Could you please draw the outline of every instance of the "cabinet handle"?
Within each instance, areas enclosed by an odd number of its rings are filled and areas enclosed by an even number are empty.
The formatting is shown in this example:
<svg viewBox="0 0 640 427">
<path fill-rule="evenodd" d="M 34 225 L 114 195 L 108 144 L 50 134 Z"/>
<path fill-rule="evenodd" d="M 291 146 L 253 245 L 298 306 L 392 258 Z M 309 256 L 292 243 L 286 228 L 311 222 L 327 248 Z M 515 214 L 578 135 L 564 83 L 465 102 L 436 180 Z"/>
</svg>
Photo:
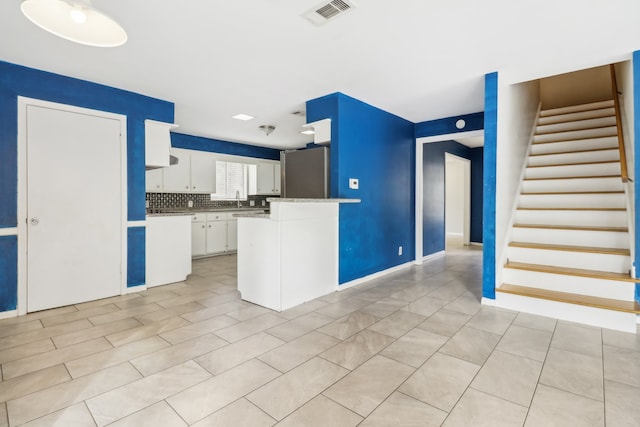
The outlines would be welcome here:
<svg viewBox="0 0 640 427">
<path fill-rule="evenodd" d="M 211 225 L 208 225 L 208 228 L 211 228 Z"/>
<path fill-rule="evenodd" d="M 193 189 L 196 189 L 196 186 L 193 186 Z"/>
<path fill-rule="evenodd" d="M 201 227 L 204 228 L 204 225 Z"/>
<path fill-rule="evenodd" d="M 186 186 L 185 189 L 189 189 L 189 186 Z"/>
</svg>

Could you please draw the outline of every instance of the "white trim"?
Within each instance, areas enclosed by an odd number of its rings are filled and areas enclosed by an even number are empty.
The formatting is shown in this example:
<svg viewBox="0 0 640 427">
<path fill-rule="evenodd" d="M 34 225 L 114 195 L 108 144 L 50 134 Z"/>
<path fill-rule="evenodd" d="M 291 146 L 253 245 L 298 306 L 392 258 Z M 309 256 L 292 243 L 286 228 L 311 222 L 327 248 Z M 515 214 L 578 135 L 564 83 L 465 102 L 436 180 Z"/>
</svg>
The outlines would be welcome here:
<svg viewBox="0 0 640 427">
<path fill-rule="evenodd" d="M 476 246 L 483 247 L 483 243 L 481 242 L 470 242 L 469 245 L 472 246 Z"/>
<path fill-rule="evenodd" d="M 126 290 L 122 292 L 122 296 L 123 295 L 131 294 L 148 290 L 146 284 L 142 284 L 144 285 L 133 286 L 135 287 L 129 287 L 125 289 Z"/>
<path fill-rule="evenodd" d="M 639 324 L 640 324 L 640 315 L 636 315 L 636 323 Z"/>
<path fill-rule="evenodd" d="M 445 153 L 445 230 L 445 238 L 448 234 L 455 235 L 461 235 L 464 246 L 470 244 L 470 221 L 471 199 L 471 160 L 446 152 Z M 447 183 L 446 179 L 447 169 L 447 158 L 463 164 L 464 171 L 463 182 L 463 195 L 464 199 L 463 204 L 463 233 L 446 233 L 447 228 L 446 223 L 446 219 L 447 215 L 446 210 L 446 206 Z"/>
<path fill-rule="evenodd" d="M 18 234 L 18 228 L 16 227 L 12 227 L 10 228 L 0 228 L 0 236 L 13 236 Z"/>
<path fill-rule="evenodd" d="M 18 96 L 18 106 L 17 113 L 18 125 L 17 129 L 18 149 L 17 165 L 18 171 L 18 208 L 17 212 L 18 216 L 17 232 L 18 240 L 18 269 L 17 315 L 24 315 L 27 311 L 27 251 L 26 226 L 27 202 L 27 106 L 35 106 L 68 112 L 88 115 L 120 121 L 120 137 L 121 199 L 121 267 L 120 279 L 121 283 L 120 290 L 121 294 L 125 294 L 127 290 L 127 212 L 128 208 L 127 175 L 127 116 L 125 115 L 96 110 L 20 96 Z"/>
<path fill-rule="evenodd" d="M 419 144 L 453 140 L 465 138 L 484 136 L 484 129 L 480 129 L 482 130 L 478 130 L 463 132 L 459 132 L 448 134 L 438 135 L 426 137 L 417 138 L 416 141 Z"/>
<path fill-rule="evenodd" d="M 364 283 L 405 269 L 414 265 L 413 261 L 406 263 L 384 270 L 362 277 L 346 283 L 340 284 L 336 287 L 336 291 L 341 291 Z"/>
<path fill-rule="evenodd" d="M 484 129 L 472 131 L 418 138 L 416 140 L 416 150 L 415 197 L 415 264 L 420 265 L 423 261 L 423 144 L 427 143 L 454 140 L 456 139 L 473 137 L 484 136 Z"/>
<path fill-rule="evenodd" d="M 422 260 L 423 262 L 444 257 L 446 254 L 445 250 L 437 252 L 436 252 L 429 255 L 423 257 Z"/>
<path fill-rule="evenodd" d="M 127 221 L 127 226 L 128 228 L 133 227 L 146 227 L 147 223 L 146 224 L 146 220 L 138 220 L 136 221 Z"/>
<path fill-rule="evenodd" d="M 481 304 L 484 305 L 488 306 L 497 307 L 498 305 L 495 299 L 491 299 L 483 297 L 481 299 Z"/>
<path fill-rule="evenodd" d="M 12 310 L 8 311 L 0 312 L 0 319 L 4 319 L 13 318 L 18 316 L 18 314 L 17 310 Z"/>
</svg>

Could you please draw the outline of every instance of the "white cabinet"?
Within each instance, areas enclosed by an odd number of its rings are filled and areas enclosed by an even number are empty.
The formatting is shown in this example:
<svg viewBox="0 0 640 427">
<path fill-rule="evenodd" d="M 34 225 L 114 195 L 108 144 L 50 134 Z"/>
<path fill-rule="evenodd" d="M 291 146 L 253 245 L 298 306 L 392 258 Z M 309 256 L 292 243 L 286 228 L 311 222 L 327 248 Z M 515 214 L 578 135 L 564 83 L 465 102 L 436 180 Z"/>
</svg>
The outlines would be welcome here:
<svg viewBox="0 0 640 427">
<path fill-rule="evenodd" d="M 156 169 L 146 171 L 146 192 L 163 192 L 163 168 L 158 168 Z"/>
<path fill-rule="evenodd" d="M 232 213 L 222 212 L 211 212 L 192 215 L 192 256 L 194 257 L 218 254 L 237 250 L 237 220 Z"/>
<path fill-rule="evenodd" d="M 162 169 L 163 173 L 163 192 L 189 192 L 190 188 L 190 153 L 188 150 L 180 149 L 171 149 L 172 154 L 178 158 L 178 164 Z"/>
<path fill-rule="evenodd" d="M 216 156 L 210 153 L 175 148 L 171 150 L 172 154 L 178 158 L 178 164 L 159 169 L 147 171 L 147 192 L 208 193 L 214 193 L 216 186 Z"/>
<path fill-rule="evenodd" d="M 145 165 L 148 167 L 166 167 L 170 165 L 170 151 L 171 147 L 170 136 L 170 130 L 178 127 L 178 125 L 150 120 L 145 120 Z"/>
<path fill-rule="evenodd" d="M 227 251 L 237 251 L 238 242 L 238 238 L 237 231 L 238 223 L 237 218 L 227 220 Z"/>
<path fill-rule="evenodd" d="M 146 218 L 146 287 L 151 287 L 185 280 L 191 272 L 191 255 L 190 244 L 192 235 L 189 231 L 190 216 L 151 216 Z"/>
<path fill-rule="evenodd" d="M 216 158 L 211 154 L 207 153 L 191 152 L 191 163 L 190 178 L 191 192 L 198 193 L 214 193 L 216 190 Z"/>
<path fill-rule="evenodd" d="M 269 195 L 280 194 L 280 162 L 262 162 L 257 164 L 256 178 L 257 182 L 257 194 L 264 195 Z"/>
</svg>

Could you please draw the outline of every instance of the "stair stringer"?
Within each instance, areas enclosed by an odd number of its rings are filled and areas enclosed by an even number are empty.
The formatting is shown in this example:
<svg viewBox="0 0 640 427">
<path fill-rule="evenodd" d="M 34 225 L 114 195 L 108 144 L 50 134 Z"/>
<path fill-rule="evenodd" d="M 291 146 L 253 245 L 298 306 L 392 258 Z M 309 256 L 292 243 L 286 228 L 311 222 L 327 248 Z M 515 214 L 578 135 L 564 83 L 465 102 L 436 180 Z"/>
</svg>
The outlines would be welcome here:
<svg viewBox="0 0 640 427">
<path fill-rule="evenodd" d="M 504 240 L 501 244 L 502 249 L 500 258 L 496 257 L 496 268 L 494 288 L 498 288 L 502 282 L 504 266 L 508 258 L 509 243 L 512 241 L 514 225 L 516 220 L 516 214 L 520 199 L 519 195 L 522 193 L 523 186 L 529 159 L 532 149 L 538 123 L 542 109 L 542 102 L 539 101 L 537 111 L 533 123 L 532 123 L 528 146 L 521 167 L 521 171 L 519 179 L 519 184 L 516 191 L 518 196 L 514 198 L 513 204 L 511 208 L 511 214 Z"/>
</svg>

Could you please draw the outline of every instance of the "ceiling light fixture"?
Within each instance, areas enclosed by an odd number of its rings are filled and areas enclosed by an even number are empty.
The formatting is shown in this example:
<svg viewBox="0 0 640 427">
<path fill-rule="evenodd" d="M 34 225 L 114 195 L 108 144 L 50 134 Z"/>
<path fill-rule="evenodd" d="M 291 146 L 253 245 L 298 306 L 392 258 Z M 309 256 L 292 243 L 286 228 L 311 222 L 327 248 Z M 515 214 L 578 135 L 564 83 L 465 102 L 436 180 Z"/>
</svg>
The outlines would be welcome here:
<svg viewBox="0 0 640 427">
<path fill-rule="evenodd" d="M 262 125 L 258 127 L 260 128 L 259 129 L 264 132 L 267 136 L 271 134 L 275 129 L 275 126 L 271 125 Z"/>
<path fill-rule="evenodd" d="M 127 40 L 127 33 L 117 22 L 92 6 L 89 0 L 23 0 L 20 7 L 23 14 L 33 23 L 39 27 L 59 37 L 81 44 L 97 47 L 116 47 L 124 44 Z"/>
<path fill-rule="evenodd" d="M 246 121 L 254 119 L 254 116 L 252 116 L 245 114 L 238 114 L 231 117 L 238 120 Z"/>
</svg>

